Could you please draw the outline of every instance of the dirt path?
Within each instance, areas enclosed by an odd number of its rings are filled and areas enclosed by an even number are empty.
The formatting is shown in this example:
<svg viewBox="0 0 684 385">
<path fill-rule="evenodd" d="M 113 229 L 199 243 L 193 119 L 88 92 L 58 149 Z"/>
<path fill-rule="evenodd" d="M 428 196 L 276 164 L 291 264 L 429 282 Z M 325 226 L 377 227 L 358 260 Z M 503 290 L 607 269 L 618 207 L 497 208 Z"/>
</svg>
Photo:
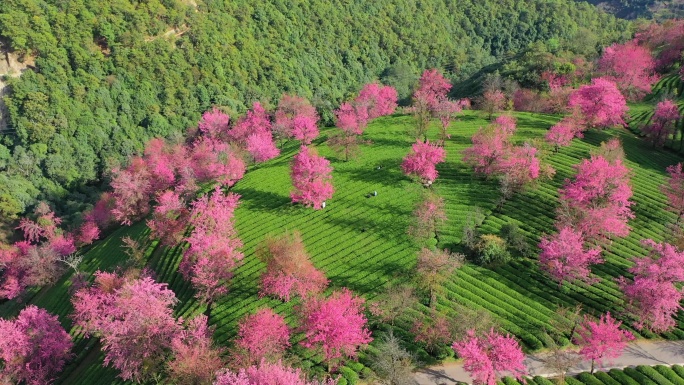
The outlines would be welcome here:
<svg viewBox="0 0 684 385">
<path fill-rule="evenodd" d="M 640 365 L 670 365 L 677 364 L 684 365 L 684 341 L 657 341 L 642 340 L 631 343 L 620 357 L 609 362 L 603 369 L 621 368 Z M 445 385 L 471 382 L 471 377 L 464 371 L 461 362 L 454 362 L 443 365 L 420 369 L 416 373 L 415 377 L 420 385 Z M 544 368 L 543 353 L 528 355 L 525 362 L 531 376 L 549 376 L 554 374 Z M 571 369 L 569 374 L 573 375 L 590 370 L 590 362 L 582 362 L 581 364 Z"/>
</svg>

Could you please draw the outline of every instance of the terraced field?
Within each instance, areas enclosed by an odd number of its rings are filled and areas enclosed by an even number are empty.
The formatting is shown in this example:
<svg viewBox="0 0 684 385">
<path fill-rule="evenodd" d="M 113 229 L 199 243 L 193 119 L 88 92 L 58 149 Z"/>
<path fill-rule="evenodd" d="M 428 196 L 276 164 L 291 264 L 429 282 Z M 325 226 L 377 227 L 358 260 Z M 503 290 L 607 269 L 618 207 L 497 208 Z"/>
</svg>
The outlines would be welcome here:
<svg viewBox="0 0 684 385">
<path fill-rule="evenodd" d="M 332 161 L 336 193 L 324 210 L 316 211 L 290 205 L 289 161 L 297 149 L 294 144 L 287 146 L 280 157 L 252 168 L 232 190 L 242 196 L 236 215 L 237 230 L 244 243 L 245 262 L 237 271 L 228 296 L 212 308 L 210 323 L 216 327 L 215 340 L 227 346 L 235 335 L 237 320 L 260 306 L 267 305 L 286 316 L 291 325 L 295 327 L 293 305 L 258 296 L 258 279 L 265 266 L 254 257 L 254 250 L 266 235 L 296 229 L 300 231 L 315 265 L 331 279 L 333 288 L 346 286 L 370 300 L 389 282 L 410 281 L 418 247 L 405 234 L 413 207 L 423 189 L 403 175 L 399 167 L 402 157 L 409 152 L 411 141 L 405 132 L 413 124 L 410 116 L 392 116 L 378 119 L 370 124 L 366 136 L 374 143 L 364 147 L 360 159 L 347 162 L 337 159 L 324 143 L 326 131 L 317 142 L 318 151 Z M 511 334 L 515 334 L 529 350 L 543 347 L 542 331 L 557 304 L 573 305 L 581 302 L 587 311 L 597 314 L 607 311 L 620 315 L 623 303 L 614 278 L 624 274 L 630 257 L 644 253 L 639 241 L 644 238 L 661 239 L 666 224 L 673 216 L 664 211 L 665 198 L 657 188 L 665 179 L 665 167 L 681 160 L 677 155 L 653 150 L 634 135 L 624 131 L 592 132 L 547 159 L 557 171 L 554 178 L 509 201 L 500 212 L 493 212 L 498 194 L 496 182 L 479 179 L 461 160 L 461 151 L 470 145 L 470 136 L 481 126 L 488 123 L 476 112 L 469 112 L 454 126 L 452 138 L 447 143 L 448 160 L 439 167 L 440 176 L 433 188 L 446 199 L 449 218 L 439 246 L 458 250 L 464 222 L 473 207 L 481 207 L 487 215 L 481 230 L 485 233 L 497 233 L 502 225 L 512 222 L 518 224 L 531 245 L 536 245 L 543 232 L 552 232 L 558 187 L 573 174 L 572 165 L 589 156 L 589 151 L 612 135 L 619 136 L 624 142 L 628 166 L 632 168 L 636 219 L 631 223 L 633 230 L 628 238 L 614 242 L 606 255 L 607 263 L 593 270 L 602 280 L 592 287 L 571 286 L 560 288 L 540 273 L 535 260 L 518 258 L 508 265 L 492 269 L 467 264 L 447 283 L 445 293 L 439 297 L 438 308 L 446 313 L 459 304 L 489 310 Z M 167 282 L 181 301 L 174 312 L 186 319 L 206 310 L 193 299 L 192 288 L 177 271 L 183 249 L 158 247 L 153 242 L 148 249 L 149 263 L 159 281 Z M 76 340 L 76 357 L 61 376 L 60 384 L 117 383 L 115 370 L 101 368 L 103 358 L 94 339 L 87 340 L 72 331 Z M 120 228 L 86 252 L 82 269 L 87 272 L 113 268 L 126 259 L 120 247 L 122 237 L 128 234 L 143 240 L 149 232 L 142 222 L 129 228 Z M 71 329 L 68 276 L 54 286 L 31 294 L 30 301 L 57 314 L 67 329 Z M 515 140 L 538 138 L 558 120 L 558 116 L 522 113 L 517 115 L 519 125 Z M 302 360 L 301 364 L 320 372 L 319 360 L 295 346 L 294 351 Z M 11 301 L 0 304 L 0 317 L 16 315 L 20 307 Z M 677 329 L 663 337 L 684 339 L 684 318 L 680 317 Z M 408 322 L 399 322 L 398 332 L 405 335 Z M 366 193 L 378 191 L 377 197 L 365 198 Z M 351 364 L 353 371 L 359 372 L 364 366 Z M 427 308 L 420 306 L 413 313 L 426 312 Z"/>
<path fill-rule="evenodd" d="M 574 377 L 566 378 L 566 384 L 571 385 L 680 385 L 684 384 L 684 367 L 677 365 L 671 367 L 663 365 L 652 366 L 638 366 L 634 368 L 626 368 L 623 370 L 613 369 L 607 372 L 597 372 L 593 374 L 586 372 Z M 533 378 L 526 378 L 526 384 L 531 385 L 552 385 L 557 383 L 546 378 L 537 376 Z M 500 383 L 507 385 L 521 385 L 521 383 L 511 377 L 506 377 Z"/>
<path fill-rule="evenodd" d="M 671 98 L 676 99 L 679 107 L 680 114 L 684 114 L 684 99 L 681 98 L 684 91 L 684 83 L 680 78 L 679 74 L 672 74 L 662 78 L 652 89 L 652 94 L 647 95 L 643 102 L 630 105 L 629 117 L 627 120 L 631 131 L 642 136 L 642 129 L 650 124 L 654 113 L 654 109 L 656 104 L 665 98 Z M 673 149 L 682 152 L 684 143 L 681 132 L 684 125 L 684 120 L 680 120 L 677 124 L 677 133 L 665 143 L 666 148 Z"/>
</svg>

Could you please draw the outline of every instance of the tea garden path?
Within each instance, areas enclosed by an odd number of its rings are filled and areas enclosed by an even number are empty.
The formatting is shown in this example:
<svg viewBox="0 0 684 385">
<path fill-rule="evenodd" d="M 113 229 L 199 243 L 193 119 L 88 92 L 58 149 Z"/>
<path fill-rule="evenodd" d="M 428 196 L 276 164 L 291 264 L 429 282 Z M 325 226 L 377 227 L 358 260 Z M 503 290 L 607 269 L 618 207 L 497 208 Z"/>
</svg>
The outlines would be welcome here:
<svg viewBox="0 0 684 385">
<path fill-rule="evenodd" d="M 667 365 L 684 364 L 684 341 L 666 341 L 638 340 L 631 343 L 620 357 L 609 362 L 601 369 L 605 371 L 614 368 L 618 369 L 640 365 Z M 472 379 L 464 369 L 462 362 L 451 362 L 443 365 L 421 368 L 415 374 L 416 381 L 421 385 L 445 385 L 471 383 Z M 551 376 L 554 374 L 545 368 L 543 360 L 544 353 L 529 354 L 525 360 L 530 376 Z M 574 367 L 569 372 L 569 376 L 590 371 L 590 361 L 583 361 L 582 363 Z"/>
</svg>

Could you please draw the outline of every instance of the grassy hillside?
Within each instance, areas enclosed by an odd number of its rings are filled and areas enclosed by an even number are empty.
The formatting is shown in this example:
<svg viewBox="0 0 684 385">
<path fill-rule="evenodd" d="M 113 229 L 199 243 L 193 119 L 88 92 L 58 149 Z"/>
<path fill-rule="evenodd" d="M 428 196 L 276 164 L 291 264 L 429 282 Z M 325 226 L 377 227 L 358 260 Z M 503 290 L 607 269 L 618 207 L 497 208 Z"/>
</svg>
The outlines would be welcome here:
<svg viewBox="0 0 684 385">
<path fill-rule="evenodd" d="M 236 213 L 236 228 L 244 244 L 245 262 L 237 271 L 228 295 L 212 310 L 210 323 L 216 326 L 215 340 L 226 346 L 235 335 L 237 320 L 262 305 L 271 306 L 294 326 L 296 321 L 291 305 L 258 296 L 258 279 L 265 266 L 253 256 L 256 246 L 269 234 L 280 233 L 286 229 L 299 230 L 315 265 L 327 274 L 334 289 L 345 285 L 370 300 L 389 282 L 410 281 L 418 247 L 405 234 L 413 207 L 423 189 L 403 175 L 398 165 L 409 150 L 411 141 L 405 132 L 413 124 L 410 116 L 391 116 L 372 121 L 365 134 L 373 145 L 365 146 L 359 159 L 348 162 L 336 158 L 324 143 L 326 131 L 317 142 L 318 151 L 332 161 L 336 193 L 324 210 L 317 211 L 290 205 L 289 163 L 296 150 L 296 145 L 287 146 L 280 157 L 254 167 L 232 189 L 243 197 Z M 589 151 L 611 136 L 623 139 L 628 165 L 632 170 L 636 220 L 631 221 L 632 233 L 625 239 L 615 241 L 606 254 L 606 263 L 592 269 L 602 281 L 592 287 L 570 286 L 561 289 L 539 272 L 534 259 L 517 258 L 508 265 L 490 269 L 469 264 L 460 269 L 447 284 L 445 293 L 438 298 L 438 308 L 448 314 L 456 304 L 485 309 L 494 315 L 506 330 L 518 337 L 527 349 L 541 349 L 543 329 L 557 304 L 571 305 L 582 303 L 588 313 L 621 313 L 623 302 L 614 279 L 626 273 L 629 258 L 645 254 L 639 242 L 644 237 L 660 240 L 671 214 L 664 211 L 665 197 L 657 190 L 665 176 L 664 167 L 682 160 L 678 156 L 651 149 L 634 135 L 624 131 L 588 132 L 584 138 L 548 158 L 557 172 L 554 178 L 509 201 L 499 213 L 493 211 L 498 194 L 496 182 L 479 179 L 461 160 L 461 151 L 470 145 L 470 138 L 477 128 L 488 123 L 476 112 L 467 112 L 459 122 L 453 123 L 453 134 L 447 145 L 448 161 L 439 166 L 440 176 L 433 188 L 446 199 L 449 218 L 439 246 L 457 249 L 468 212 L 475 206 L 482 208 L 488 216 L 482 227 L 483 233 L 496 233 L 504 223 L 517 223 L 532 246 L 536 245 L 544 232 L 552 232 L 558 190 L 564 179 L 573 176 L 572 165 L 589 156 Z M 152 244 L 149 249 L 149 263 L 159 281 L 168 282 L 181 301 L 175 310 L 176 315 L 188 318 L 205 310 L 193 298 L 192 288 L 177 271 L 182 248 L 162 248 Z M 102 357 L 95 343 L 75 335 L 77 357 L 67 368 L 61 380 L 63 384 L 115 383 L 115 370 L 101 368 Z M 86 252 L 83 268 L 86 272 L 113 268 L 126 259 L 120 247 L 122 237 L 128 234 L 143 240 L 149 231 L 142 222 L 130 227 L 120 228 Z M 59 315 L 65 327 L 70 328 L 69 280 L 65 277 L 54 286 L 35 292 L 29 301 Z M 541 137 L 559 116 L 518 113 L 517 141 Z M 429 309 L 421 305 L 398 324 L 397 331 L 407 339 L 410 319 Z M 15 315 L 21 308 L 12 301 L 0 304 L 0 317 Z M 319 359 L 295 348 L 304 366 L 316 366 Z M 684 316 L 675 330 L 663 337 L 684 339 Z M 377 197 L 366 198 L 365 193 L 378 191 Z"/>
<path fill-rule="evenodd" d="M 511 52 L 516 52 L 534 42 L 552 40 L 572 46 L 590 34 L 589 51 L 595 55 L 599 47 L 629 36 L 629 24 L 586 4 L 567 0 L 462 0 L 354 0 L 350 1 L 304 0 L 193 0 L 113 0 L 104 2 L 71 0 L 4 0 L 0 2 L 0 53 L 7 49 L 36 64 L 19 78 L 7 80 L 12 91 L 5 97 L 11 130 L 0 132 L 0 219 L 22 213 L 39 199 L 49 200 L 67 221 L 85 208 L 84 203 L 96 196 L 104 171 L 109 170 L 111 160 L 123 161 L 131 154 L 141 152 L 145 142 L 154 136 L 173 137 L 196 124 L 201 113 L 216 105 L 230 112 L 233 119 L 258 99 L 272 105 L 284 91 L 309 98 L 329 122 L 334 108 L 367 82 L 381 77 L 399 90 L 401 97 L 408 96 L 419 73 L 426 68 L 443 68 L 451 78 L 465 77 Z"/>
</svg>

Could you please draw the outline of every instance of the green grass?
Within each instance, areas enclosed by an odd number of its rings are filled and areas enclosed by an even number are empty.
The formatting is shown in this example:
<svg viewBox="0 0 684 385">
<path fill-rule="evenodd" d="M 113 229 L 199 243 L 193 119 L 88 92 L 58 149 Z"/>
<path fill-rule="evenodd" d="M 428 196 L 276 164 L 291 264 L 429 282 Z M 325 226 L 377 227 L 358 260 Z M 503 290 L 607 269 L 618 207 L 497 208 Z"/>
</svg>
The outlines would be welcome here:
<svg viewBox="0 0 684 385">
<path fill-rule="evenodd" d="M 298 148 L 293 143 L 285 147 L 280 157 L 252 168 L 232 190 L 241 195 L 241 203 L 235 214 L 237 231 L 244 244 L 245 261 L 237 270 L 228 295 L 212 308 L 210 323 L 216 327 L 215 341 L 227 347 L 235 336 L 237 322 L 245 315 L 262 306 L 270 306 L 285 316 L 291 326 L 296 327 L 296 301 L 286 303 L 258 296 L 259 277 L 265 266 L 254 257 L 255 248 L 267 235 L 280 233 L 287 229 L 300 231 L 314 264 L 330 278 L 332 288 L 348 287 L 368 299 L 373 299 L 389 281 L 410 282 L 418 246 L 405 235 L 413 208 L 419 198 L 422 187 L 403 175 L 398 165 L 413 143 L 405 132 L 412 126 L 412 117 L 394 116 L 377 119 L 369 125 L 366 136 L 373 144 L 363 147 L 361 158 L 347 162 L 338 159 L 323 142 L 328 131 L 316 142 L 319 152 L 332 161 L 335 194 L 322 211 L 290 205 L 289 163 Z M 449 219 L 440 238 L 440 246 L 458 250 L 466 215 L 476 206 L 482 208 L 487 215 L 481 231 L 496 234 L 503 224 L 517 222 L 531 245 L 536 247 L 542 234 L 553 231 L 558 187 L 573 174 L 572 166 L 589 155 L 589 151 L 611 136 L 619 136 L 624 143 L 628 165 L 632 170 L 636 219 L 631 222 L 632 232 L 628 238 L 614 241 L 606 255 L 606 263 L 592 269 L 601 281 L 592 287 L 572 285 L 561 288 L 539 272 L 535 260 L 517 257 L 509 264 L 491 269 L 468 264 L 456 273 L 438 299 L 438 308 L 448 313 L 457 304 L 486 309 L 500 321 L 504 329 L 518 337 L 527 349 L 543 348 L 542 334 L 557 304 L 572 306 L 581 302 L 587 311 L 596 315 L 606 311 L 620 315 L 623 303 L 614 278 L 626 273 L 630 258 L 645 254 L 639 240 L 650 237 L 660 242 L 666 223 L 674 217 L 665 211 L 665 198 L 657 188 L 665 179 L 665 167 L 682 159 L 671 153 L 653 150 L 634 135 L 624 131 L 588 132 L 585 137 L 547 158 L 557 172 L 553 179 L 513 198 L 498 212 L 494 211 L 498 190 L 496 182 L 479 178 L 461 160 L 461 151 L 469 146 L 472 133 L 488 122 L 475 112 L 467 112 L 461 120 L 453 124 L 452 137 L 447 144 L 447 161 L 438 167 L 440 175 L 433 188 L 445 198 Z M 193 297 L 193 290 L 177 271 L 183 248 L 162 248 L 152 244 L 149 249 L 149 264 L 159 281 L 167 282 L 181 301 L 174 313 L 187 319 L 206 310 Z M 65 384 L 117 383 L 115 370 L 101 368 L 103 358 L 94 339 L 85 340 L 73 330 L 76 357 L 67 367 L 59 382 Z M 82 270 L 91 273 L 98 269 L 110 270 L 125 261 L 120 239 L 126 235 L 145 239 L 148 231 L 143 222 L 128 228 L 120 228 L 86 252 Z M 71 330 L 68 276 L 53 286 L 30 294 L 27 300 L 58 315 L 66 328 Z M 560 117 L 550 115 L 519 113 L 516 141 L 541 137 Z M 14 302 L 0 303 L 0 317 L 14 316 L 21 307 Z M 319 358 L 297 347 L 292 351 L 318 369 Z M 677 329 L 664 337 L 679 339 L 684 335 L 684 318 L 680 318 Z M 408 338 L 409 321 L 406 317 L 398 322 L 397 329 Z M 378 191 L 378 197 L 366 198 L 365 193 Z M 411 314 L 427 311 L 423 304 Z M 436 128 L 430 134 L 436 136 Z"/>
</svg>

